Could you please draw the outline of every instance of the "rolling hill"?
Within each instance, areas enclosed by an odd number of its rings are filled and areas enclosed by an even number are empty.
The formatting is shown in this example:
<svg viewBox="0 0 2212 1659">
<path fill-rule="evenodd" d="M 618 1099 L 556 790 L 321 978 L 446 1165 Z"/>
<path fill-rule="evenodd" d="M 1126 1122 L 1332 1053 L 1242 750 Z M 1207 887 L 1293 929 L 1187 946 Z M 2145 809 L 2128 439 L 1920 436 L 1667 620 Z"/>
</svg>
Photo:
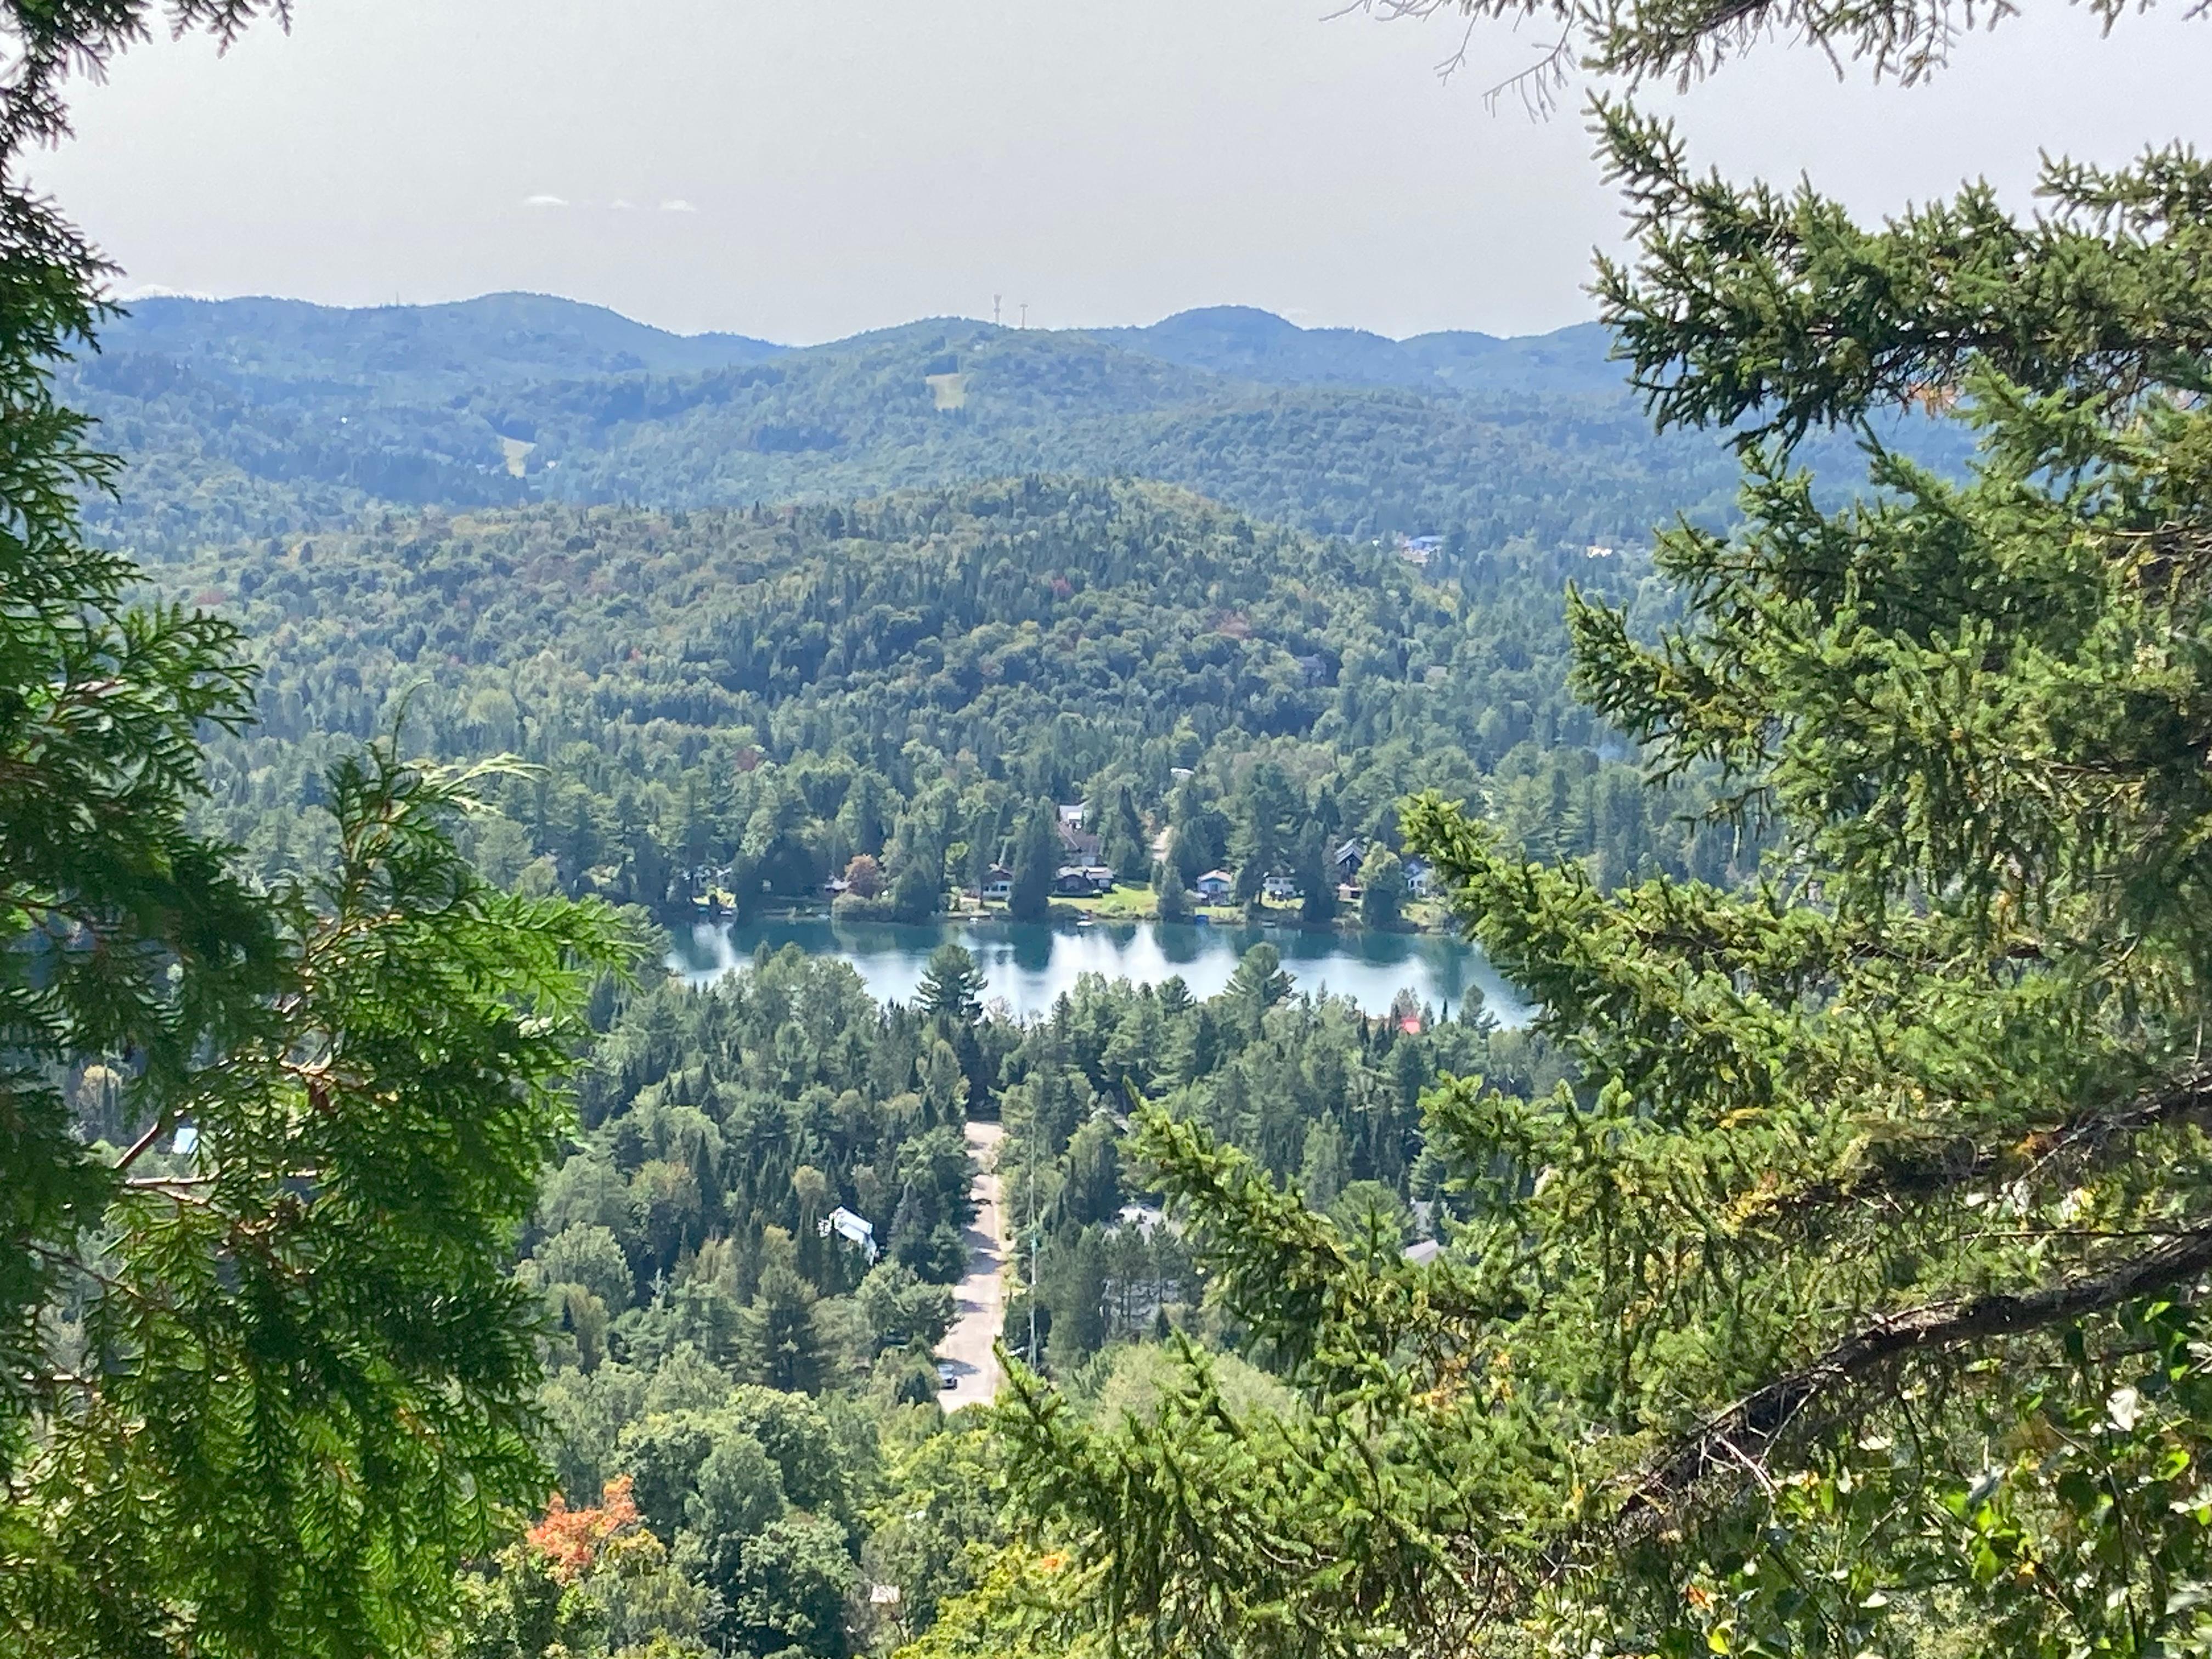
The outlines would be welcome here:
<svg viewBox="0 0 2212 1659">
<path fill-rule="evenodd" d="M 1232 307 L 1185 313 L 1142 330 L 1018 331 L 956 319 L 919 322 L 800 349 L 732 335 L 676 336 L 591 307 L 534 295 L 500 295 L 453 305 L 349 311 L 276 300 L 145 300 L 64 376 L 64 394 L 103 419 L 106 441 L 131 463 L 119 499 L 91 506 L 99 532 L 159 559 L 216 543 L 337 526 L 380 504 L 467 507 L 630 501 L 676 509 L 858 496 L 1030 473 L 1155 477 L 1308 530 L 1378 539 L 1395 532 L 1446 536 L 1454 556 L 1522 544 L 1545 548 L 1633 538 L 1672 512 L 1725 513 L 1734 469 L 1710 439 L 1655 436 L 1614 380 L 1594 325 L 1521 341 L 1453 333 L 1396 342 L 1350 330 L 1303 330 L 1268 313 Z"/>
</svg>

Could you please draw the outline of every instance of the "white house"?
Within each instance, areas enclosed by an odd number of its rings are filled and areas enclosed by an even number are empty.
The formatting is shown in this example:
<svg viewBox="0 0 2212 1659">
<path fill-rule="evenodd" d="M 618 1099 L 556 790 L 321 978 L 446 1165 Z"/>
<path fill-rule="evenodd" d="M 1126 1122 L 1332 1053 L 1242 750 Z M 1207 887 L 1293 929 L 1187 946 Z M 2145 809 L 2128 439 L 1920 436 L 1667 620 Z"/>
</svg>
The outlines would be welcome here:
<svg viewBox="0 0 2212 1659">
<path fill-rule="evenodd" d="M 1402 866 L 1408 893 L 1416 898 L 1425 898 L 1430 895 L 1434 873 L 1432 866 L 1425 860 L 1416 855 L 1405 858 Z"/>
<path fill-rule="evenodd" d="M 1263 879 L 1262 889 L 1266 897 L 1275 902 L 1285 902 L 1297 899 L 1300 892 L 1298 884 L 1292 877 L 1284 874 L 1270 874 Z"/>
<path fill-rule="evenodd" d="M 833 1233 L 861 1247 L 867 1261 L 872 1264 L 878 1259 L 878 1250 L 872 1223 L 840 1205 L 817 1224 L 820 1236 L 828 1237 Z"/>
<path fill-rule="evenodd" d="M 988 869 L 980 891 L 981 897 L 986 901 L 1005 902 L 1010 900 L 1012 875 L 1011 871 L 1003 866 L 994 865 Z"/>
</svg>

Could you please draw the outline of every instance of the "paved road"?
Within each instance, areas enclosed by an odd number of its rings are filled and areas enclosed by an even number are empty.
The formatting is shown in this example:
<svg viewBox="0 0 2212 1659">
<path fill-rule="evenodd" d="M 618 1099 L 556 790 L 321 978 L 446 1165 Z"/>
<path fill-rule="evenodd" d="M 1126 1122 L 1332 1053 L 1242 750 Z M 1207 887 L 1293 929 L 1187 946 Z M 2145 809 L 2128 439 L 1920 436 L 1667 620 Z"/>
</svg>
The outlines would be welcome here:
<svg viewBox="0 0 2212 1659">
<path fill-rule="evenodd" d="M 1001 1278 L 1002 1241 L 999 1177 L 994 1165 L 1003 1127 L 996 1122 L 969 1121 L 965 1126 L 966 1144 L 979 1169 L 972 1190 L 977 1213 L 962 1236 L 969 1253 L 969 1269 L 957 1288 L 957 1320 L 939 1350 L 939 1358 L 954 1366 L 957 1385 L 940 1392 L 940 1401 L 948 1413 L 970 1404 L 988 1403 L 1002 1379 L 992 1347 L 1001 1330 L 1005 1292 Z"/>
</svg>

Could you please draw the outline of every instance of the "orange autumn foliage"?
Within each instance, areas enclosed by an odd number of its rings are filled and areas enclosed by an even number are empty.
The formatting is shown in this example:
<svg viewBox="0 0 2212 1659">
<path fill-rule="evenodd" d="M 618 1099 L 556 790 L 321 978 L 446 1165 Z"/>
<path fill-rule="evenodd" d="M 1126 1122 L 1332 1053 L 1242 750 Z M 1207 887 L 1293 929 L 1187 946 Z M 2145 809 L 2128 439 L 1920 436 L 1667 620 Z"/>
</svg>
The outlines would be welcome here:
<svg viewBox="0 0 2212 1659">
<path fill-rule="evenodd" d="M 548 1559 L 555 1577 L 561 1583 L 571 1583 L 592 1566 L 602 1545 L 617 1534 L 637 1523 L 641 1516 L 632 1497 L 632 1480 L 627 1474 L 605 1483 L 600 1506 L 570 1510 L 561 1493 L 554 1492 L 545 1516 L 527 1534 L 529 1544 Z"/>
</svg>

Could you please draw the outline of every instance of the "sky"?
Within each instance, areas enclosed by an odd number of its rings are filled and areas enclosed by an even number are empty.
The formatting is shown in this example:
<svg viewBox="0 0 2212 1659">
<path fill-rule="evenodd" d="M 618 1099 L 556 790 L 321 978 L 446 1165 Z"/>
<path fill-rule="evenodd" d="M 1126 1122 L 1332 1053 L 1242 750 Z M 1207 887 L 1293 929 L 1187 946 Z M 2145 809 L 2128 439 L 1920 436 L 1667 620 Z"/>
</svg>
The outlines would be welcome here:
<svg viewBox="0 0 2212 1659">
<path fill-rule="evenodd" d="M 1484 28 L 1455 76 L 1436 73 L 1460 39 L 1455 23 L 1325 15 L 1331 0 L 301 0 L 291 33 L 264 25 L 223 56 L 204 40 L 145 45 L 76 96 L 76 137 L 33 171 L 125 270 L 120 290 L 276 295 L 347 305 L 435 301 L 512 289 L 565 295 L 682 331 L 719 328 L 800 344 L 931 315 L 967 315 L 1056 328 L 1146 322 L 1195 305 L 1259 305 L 1307 325 L 1354 325 L 1398 337 L 1441 328 L 1534 333 L 1588 318 L 1590 250 L 1617 243 L 1620 220 L 1574 102 L 1547 120 L 1482 92 L 1534 56 L 1534 33 Z M 1809 177 L 1863 215 L 1890 213 L 1982 175 L 2025 205 L 2040 148 L 2112 162 L 2179 137 L 2212 149 L 2212 24 L 2169 12 L 2124 19 L 2107 40 L 2080 9 L 2051 8 L 1961 42 L 1950 69 L 1911 88 L 1844 78 L 1813 52 L 1766 46 L 1692 91 L 1647 90 L 1646 105 L 1677 118 L 1698 158 L 1737 176 Z"/>
</svg>

